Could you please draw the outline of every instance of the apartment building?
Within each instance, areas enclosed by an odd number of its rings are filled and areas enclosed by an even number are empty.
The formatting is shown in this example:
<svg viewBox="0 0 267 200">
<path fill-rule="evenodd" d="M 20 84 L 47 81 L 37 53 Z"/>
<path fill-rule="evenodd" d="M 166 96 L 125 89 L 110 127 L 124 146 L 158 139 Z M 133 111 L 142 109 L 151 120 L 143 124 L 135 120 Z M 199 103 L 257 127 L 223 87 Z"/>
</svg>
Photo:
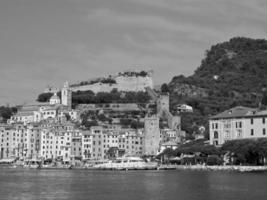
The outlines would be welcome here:
<svg viewBox="0 0 267 200">
<path fill-rule="evenodd" d="M 257 109 L 238 106 L 239 107 L 232 108 L 214 116 L 210 117 L 209 121 L 210 139 L 210 144 L 215 144 L 213 145 L 219 146 L 230 140 L 247 139 L 254 139 L 267 137 L 266 133 L 267 127 L 267 110 L 259 110 Z"/>
</svg>

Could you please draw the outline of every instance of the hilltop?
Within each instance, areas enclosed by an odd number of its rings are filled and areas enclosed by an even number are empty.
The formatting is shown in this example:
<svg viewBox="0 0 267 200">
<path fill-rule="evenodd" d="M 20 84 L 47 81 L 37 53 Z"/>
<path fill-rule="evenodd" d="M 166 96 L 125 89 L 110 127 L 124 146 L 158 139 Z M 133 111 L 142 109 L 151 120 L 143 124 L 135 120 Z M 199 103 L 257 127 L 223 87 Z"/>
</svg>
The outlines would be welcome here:
<svg viewBox="0 0 267 200">
<path fill-rule="evenodd" d="M 85 81 L 80 81 L 69 86 L 72 91 L 73 101 L 73 106 L 79 104 L 102 103 L 145 103 L 149 102 L 150 98 L 146 91 L 146 87 L 153 88 L 153 78 L 152 80 L 153 70 L 147 71 L 130 71 L 120 72 L 115 75 L 110 75 L 106 77 L 102 77 L 89 80 Z M 48 102 L 51 96 L 56 92 L 59 97 L 61 95 L 55 87 L 50 86 L 43 92 L 37 97 L 37 101 L 42 102 Z"/>
<path fill-rule="evenodd" d="M 254 39 L 239 37 L 235 37 L 226 42 L 220 43 L 212 46 L 206 53 L 205 57 L 202 61 L 200 66 L 196 70 L 192 76 L 186 77 L 182 75 L 175 76 L 167 86 L 171 96 L 171 105 L 174 110 L 177 103 L 186 103 L 192 106 L 195 111 L 193 114 L 183 114 L 184 116 L 182 125 L 184 130 L 192 133 L 194 130 L 194 123 L 197 125 L 204 125 L 207 127 L 208 116 L 218 113 L 235 106 L 240 105 L 251 107 L 258 107 L 261 103 L 266 104 L 267 97 L 266 93 L 267 87 L 267 40 L 261 39 Z"/>
<path fill-rule="evenodd" d="M 198 131 L 201 126 L 206 127 L 206 137 L 208 134 L 208 117 L 233 107 L 240 105 L 248 107 L 267 106 L 267 40 L 261 39 L 253 39 L 241 37 L 236 37 L 225 42 L 214 45 L 207 51 L 205 56 L 200 65 L 196 70 L 193 75 L 187 77 L 180 75 L 173 77 L 170 83 L 162 85 L 162 92 L 169 92 L 170 96 L 170 110 L 175 114 L 177 105 L 185 103 L 193 107 L 194 113 L 182 113 L 182 129 L 189 133 L 189 138 Z M 140 72 L 135 72 L 119 73 L 118 75 L 100 79 L 82 82 L 72 85 L 73 97 L 73 102 L 74 106 L 78 104 L 99 103 L 146 103 L 150 102 L 150 98 L 145 89 L 148 86 L 154 87 L 150 73 L 142 71 Z M 43 102 L 48 101 L 52 93 L 44 93 L 39 95 L 38 101 Z"/>
</svg>

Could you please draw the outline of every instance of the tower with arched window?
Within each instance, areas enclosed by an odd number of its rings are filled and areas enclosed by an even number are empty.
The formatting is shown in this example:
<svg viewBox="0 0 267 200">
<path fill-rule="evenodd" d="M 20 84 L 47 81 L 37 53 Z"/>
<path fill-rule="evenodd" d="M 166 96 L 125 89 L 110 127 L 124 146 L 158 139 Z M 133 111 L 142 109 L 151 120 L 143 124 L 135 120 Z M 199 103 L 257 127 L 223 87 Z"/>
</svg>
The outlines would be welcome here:
<svg viewBox="0 0 267 200">
<path fill-rule="evenodd" d="M 61 91 L 61 101 L 62 105 L 67 106 L 67 107 L 71 108 L 72 102 L 72 92 L 69 86 L 69 83 L 67 82 L 66 81 Z"/>
</svg>

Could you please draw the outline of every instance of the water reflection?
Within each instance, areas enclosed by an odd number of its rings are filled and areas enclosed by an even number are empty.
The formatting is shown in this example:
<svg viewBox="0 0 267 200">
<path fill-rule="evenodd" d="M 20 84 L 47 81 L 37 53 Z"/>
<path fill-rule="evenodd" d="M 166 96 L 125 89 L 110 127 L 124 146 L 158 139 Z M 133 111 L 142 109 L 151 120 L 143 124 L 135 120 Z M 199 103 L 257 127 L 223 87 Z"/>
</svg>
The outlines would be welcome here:
<svg viewBox="0 0 267 200">
<path fill-rule="evenodd" d="M 122 200 L 126 199 L 130 200 L 141 199 L 151 200 L 176 199 L 184 200 L 188 199 L 193 200 L 202 200 L 241 199 L 255 199 L 260 198 L 264 199 L 267 194 L 265 188 L 267 181 L 267 174 L 251 174 L 231 173 L 209 172 L 171 171 L 113 171 L 59 170 L 19 170 L 1 169 L 0 174 L 0 199 L 23 199 L 28 200 L 35 199 L 72 199 L 117 200 Z"/>
</svg>

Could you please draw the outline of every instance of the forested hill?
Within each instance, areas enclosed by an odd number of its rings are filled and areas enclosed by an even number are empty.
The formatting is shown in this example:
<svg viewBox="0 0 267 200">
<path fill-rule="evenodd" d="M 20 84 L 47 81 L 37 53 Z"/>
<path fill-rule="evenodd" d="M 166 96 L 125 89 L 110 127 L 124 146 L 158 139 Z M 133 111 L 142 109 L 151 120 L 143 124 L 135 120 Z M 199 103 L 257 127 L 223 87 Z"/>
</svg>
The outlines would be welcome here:
<svg viewBox="0 0 267 200">
<path fill-rule="evenodd" d="M 253 39 L 240 37 L 236 37 L 229 40 L 229 41 L 217 44 L 213 46 L 207 51 L 205 56 L 200 65 L 192 76 L 186 77 L 182 75 L 174 77 L 168 85 L 168 89 L 171 95 L 171 105 L 173 106 L 179 103 L 186 103 L 192 105 L 194 108 L 198 117 L 197 121 L 201 124 L 207 122 L 207 117 L 214 114 L 235 106 L 240 105 L 252 107 L 257 107 L 261 101 L 265 106 L 267 103 L 267 97 L 266 93 L 267 89 L 267 40 L 261 39 Z"/>
</svg>

